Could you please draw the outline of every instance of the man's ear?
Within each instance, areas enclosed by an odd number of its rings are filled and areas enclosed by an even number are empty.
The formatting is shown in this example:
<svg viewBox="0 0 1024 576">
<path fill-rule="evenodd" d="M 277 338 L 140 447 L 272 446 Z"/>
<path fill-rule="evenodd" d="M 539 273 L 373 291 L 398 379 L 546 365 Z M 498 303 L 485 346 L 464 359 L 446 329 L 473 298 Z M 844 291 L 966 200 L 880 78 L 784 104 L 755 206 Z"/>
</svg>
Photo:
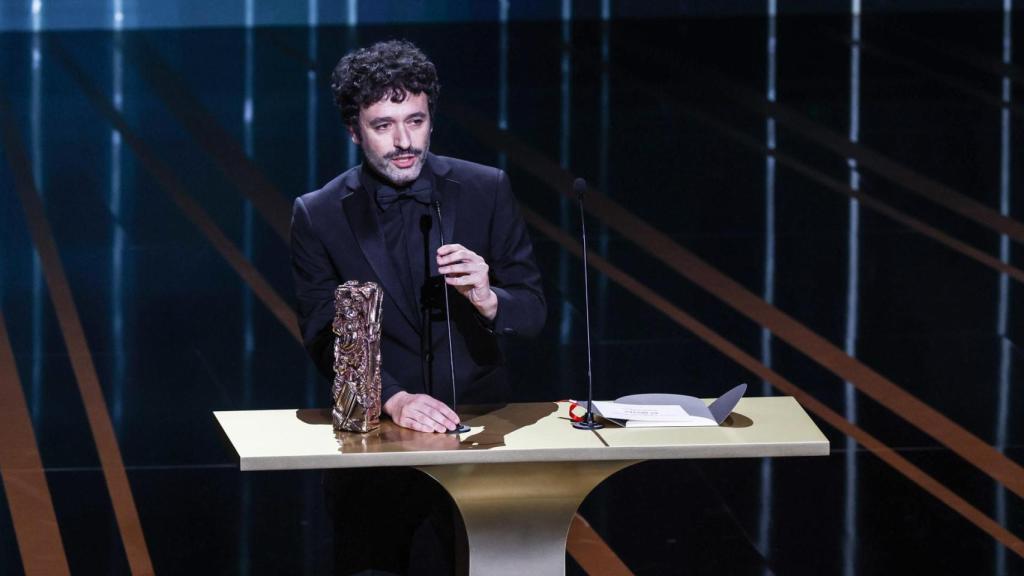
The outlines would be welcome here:
<svg viewBox="0 0 1024 576">
<path fill-rule="evenodd" d="M 347 128 L 351 138 L 352 142 L 358 145 L 361 145 L 359 134 L 359 130 L 350 123 Z"/>
</svg>

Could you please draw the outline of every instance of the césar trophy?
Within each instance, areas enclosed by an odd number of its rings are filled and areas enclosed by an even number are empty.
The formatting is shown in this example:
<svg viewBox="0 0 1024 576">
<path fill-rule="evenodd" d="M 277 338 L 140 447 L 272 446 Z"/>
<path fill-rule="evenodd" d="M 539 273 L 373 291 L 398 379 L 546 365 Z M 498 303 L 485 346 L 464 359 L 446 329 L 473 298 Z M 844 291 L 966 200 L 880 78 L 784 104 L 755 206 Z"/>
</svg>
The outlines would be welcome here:
<svg viewBox="0 0 1024 576">
<path fill-rule="evenodd" d="M 381 408 L 381 319 L 383 292 L 375 282 L 346 281 L 335 289 L 335 317 L 331 328 L 335 336 L 334 349 L 334 369 L 332 419 L 334 430 L 366 433 L 379 427 Z"/>
</svg>

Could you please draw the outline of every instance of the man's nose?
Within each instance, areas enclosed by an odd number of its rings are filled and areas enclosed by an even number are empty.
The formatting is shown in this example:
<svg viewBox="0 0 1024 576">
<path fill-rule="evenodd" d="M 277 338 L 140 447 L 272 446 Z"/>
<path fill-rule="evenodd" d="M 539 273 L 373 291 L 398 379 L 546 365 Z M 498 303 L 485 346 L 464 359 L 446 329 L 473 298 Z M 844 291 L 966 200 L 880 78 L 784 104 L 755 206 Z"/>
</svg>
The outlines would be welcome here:
<svg viewBox="0 0 1024 576">
<path fill-rule="evenodd" d="M 406 126 L 399 124 L 394 134 L 394 144 L 397 149 L 408 149 L 411 145 L 411 139 L 408 128 Z"/>
</svg>

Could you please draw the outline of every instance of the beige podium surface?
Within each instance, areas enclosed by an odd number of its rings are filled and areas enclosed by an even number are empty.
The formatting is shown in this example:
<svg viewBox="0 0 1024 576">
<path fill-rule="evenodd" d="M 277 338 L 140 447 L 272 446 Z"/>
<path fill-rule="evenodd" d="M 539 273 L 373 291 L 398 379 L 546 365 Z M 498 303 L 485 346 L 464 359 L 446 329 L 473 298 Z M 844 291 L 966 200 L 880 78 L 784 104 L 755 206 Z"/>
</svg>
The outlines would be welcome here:
<svg viewBox="0 0 1024 576">
<path fill-rule="evenodd" d="M 383 420 L 379 429 L 368 434 L 334 433 L 328 410 L 278 410 L 217 412 L 213 413 L 238 454 L 242 471 L 403 466 L 420 468 L 444 486 L 458 506 L 467 530 L 470 575 L 530 574 L 534 576 L 564 574 L 566 537 L 571 520 L 583 499 L 599 483 L 618 470 L 643 460 L 657 459 L 828 456 L 830 443 L 792 397 L 743 398 L 728 419 L 719 427 L 620 428 L 610 425 L 598 431 L 576 430 L 570 425 L 567 402 L 510 404 L 496 409 L 460 409 L 460 415 L 471 430 L 461 435 L 420 433 L 396 426 L 389 420 Z"/>
</svg>

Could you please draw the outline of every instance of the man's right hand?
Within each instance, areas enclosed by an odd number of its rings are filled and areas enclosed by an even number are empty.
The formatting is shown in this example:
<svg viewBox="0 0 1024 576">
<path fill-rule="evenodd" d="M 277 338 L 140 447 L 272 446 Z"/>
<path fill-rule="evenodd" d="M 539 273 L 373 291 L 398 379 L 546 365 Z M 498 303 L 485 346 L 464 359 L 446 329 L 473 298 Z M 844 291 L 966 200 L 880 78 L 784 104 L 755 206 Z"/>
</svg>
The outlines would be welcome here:
<svg viewBox="0 0 1024 576">
<path fill-rule="evenodd" d="M 391 417 L 394 422 L 400 426 L 423 432 L 444 432 L 455 429 L 460 420 L 458 416 L 444 403 L 426 394 L 411 394 L 404 391 L 400 391 L 392 396 L 383 406 L 383 411 Z"/>
</svg>

